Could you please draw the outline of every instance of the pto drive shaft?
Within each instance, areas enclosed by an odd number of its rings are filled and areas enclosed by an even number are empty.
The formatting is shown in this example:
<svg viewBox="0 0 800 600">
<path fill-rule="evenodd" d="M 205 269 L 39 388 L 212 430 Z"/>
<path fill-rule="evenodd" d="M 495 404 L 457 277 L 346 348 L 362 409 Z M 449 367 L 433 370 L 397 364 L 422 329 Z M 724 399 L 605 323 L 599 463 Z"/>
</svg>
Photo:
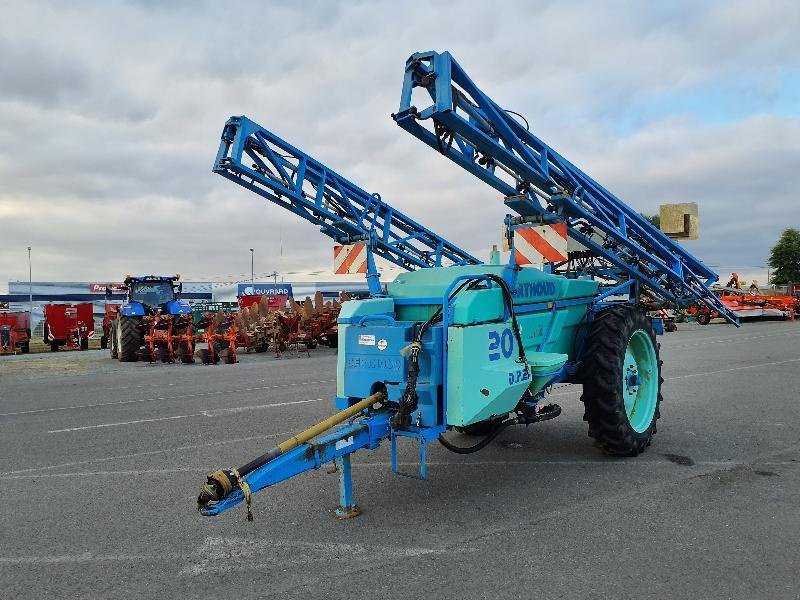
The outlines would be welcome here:
<svg viewBox="0 0 800 600">
<path fill-rule="evenodd" d="M 211 502 L 220 501 L 240 485 L 241 478 L 285 453 L 307 442 L 335 426 L 358 414 L 362 411 L 378 403 L 384 402 L 386 398 L 385 392 L 376 392 L 370 396 L 318 423 L 276 446 L 269 451 L 236 470 L 218 470 L 209 474 L 206 482 L 201 486 L 201 490 L 197 500 L 198 511 Z"/>
</svg>

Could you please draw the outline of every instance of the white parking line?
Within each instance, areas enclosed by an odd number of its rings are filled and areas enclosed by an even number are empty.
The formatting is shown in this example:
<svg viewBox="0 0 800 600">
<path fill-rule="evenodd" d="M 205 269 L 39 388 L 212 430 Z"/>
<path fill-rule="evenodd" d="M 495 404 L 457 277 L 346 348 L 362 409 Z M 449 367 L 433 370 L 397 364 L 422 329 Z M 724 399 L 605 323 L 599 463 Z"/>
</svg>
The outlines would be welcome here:
<svg viewBox="0 0 800 600">
<path fill-rule="evenodd" d="M 85 465 L 116 460 L 123 460 L 168 453 L 175 453 L 187 450 L 191 450 L 229 444 L 236 444 L 256 440 L 262 440 L 289 435 L 297 432 L 295 430 L 275 433 L 209 442 L 200 444 L 194 444 L 148 451 L 119 455 L 112 455 L 79 461 L 36 467 L 32 467 L 0 473 L 0 477 L 47 470 Z"/>
<path fill-rule="evenodd" d="M 743 341 L 750 341 L 771 338 L 777 336 L 784 336 L 786 335 L 797 336 L 797 331 L 785 331 L 766 334 L 749 336 L 740 336 L 716 338 L 689 343 L 677 344 L 664 343 L 664 348 L 686 348 L 702 346 L 712 344 L 734 344 Z"/>
<path fill-rule="evenodd" d="M 311 399 L 287 402 L 250 406 L 246 406 L 218 409 L 210 409 L 196 413 L 155 418 L 91 425 L 60 429 L 47 431 L 49 434 L 80 431 L 87 430 L 139 424 L 198 417 L 214 417 L 229 413 L 233 413 L 286 406 L 324 401 L 322 398 Z"/>
<path fill-rule="evenodd" d="M 742 366 L 719 370 L 675 376 L 665 378 L 665 380 L 673 380 L 680 379 L 725 373 L 742 370 L 769 366 L 773 366 L 797 362 L 800 362 L 800 358 L 794 358 L 796 359 L 791 359 L 766 363 L 762 363 L 751 365 L 744 365 Z"/>
<path fill-rule="evenodd" d="M 330 380 L 323 380 L 255 387 L 227 390 L 221 390 L 174 396 L 164 396 L 135 399 L 80 405 L 46 408 L 4 413 L 0 413 L 0 417 L 13 416 L 70 410 L 140 403 L 155 401 L 165 401 L 225 394 L 233 394 L 283 388 L 287 387 L 331 383 L 336 381 L 332 379 Z"/>
</svg>

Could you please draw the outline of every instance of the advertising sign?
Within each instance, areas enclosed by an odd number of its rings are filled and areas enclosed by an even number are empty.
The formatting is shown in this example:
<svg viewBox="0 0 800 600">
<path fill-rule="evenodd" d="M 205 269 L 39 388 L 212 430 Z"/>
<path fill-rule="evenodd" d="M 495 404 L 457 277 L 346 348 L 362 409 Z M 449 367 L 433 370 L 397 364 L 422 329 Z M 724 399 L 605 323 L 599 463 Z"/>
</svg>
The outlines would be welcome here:
<svg viewBox="0 0 800 600">
<path fill-rule="evenodd" d="M 280 295 L 293 296 L 291 284 L 283 283 L 273 284 L 275 283 L 257 283 L 253 284 L 238 284 L 238 289 L 237 294 L 239 297 L 249 295 L 265 295 L 269 296 Z"/>
<path fill-rule="evenodd" d="M 119 283 L 89 283 L 89 289 L 90 293 L 103 294 L 105 293 L 108 286 L 111 286 L 112 293 L 116 294 L 120 294 L 125 292 L 123 284 Z"/>
</svg>

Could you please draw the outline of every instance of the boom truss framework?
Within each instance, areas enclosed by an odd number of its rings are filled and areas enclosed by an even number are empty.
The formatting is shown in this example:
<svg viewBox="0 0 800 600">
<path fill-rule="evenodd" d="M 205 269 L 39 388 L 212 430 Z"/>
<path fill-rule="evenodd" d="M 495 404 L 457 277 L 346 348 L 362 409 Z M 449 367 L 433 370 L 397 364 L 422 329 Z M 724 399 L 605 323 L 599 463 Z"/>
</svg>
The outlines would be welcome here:
<svg viewBox="0 0 800 600">
<path fill-rule="evenodd" d="M 246 117 L 230 117 L 224 128 L 214 167 L 214 171 L 319 226 L 322 232 L 341 244 L 366 242 L 368 251 L 368 281 L 372 294 L 381 293 L 377 270 L 372 253 L 408 270 L 436 266 L 480 264 L 479 260 L 384 202 L 379 195 L 367 192 L 308 155 Z"/>
<path fill-rule="evenodd" d="M 685 306 L 699 300 L 733 323 L 737 319 L 707 287 L 719 279 L 716 273 L 652 225 L 634 210 L 547 145 L 479 89 L 449 53 L 424 52 L 412 55 L 407 62 L 399 112 L 393 116 L 399 125 L 504 195 L 507 206 L 522 217 L 508 221 L 511 225 L 527 222 L 566 222 L 569 235 L 587 250 L 574 254 L 575 261 L 554 265 L 555 272 L 568 268 L 570 275 L 590 274 L 610 282 L 606 289 L 631 293 L 634 282 L 639 282 L 669 304 Z M 425 90 L 433 102 L 420 109 L 411 102 L 417 89 Z"/>
</svg>

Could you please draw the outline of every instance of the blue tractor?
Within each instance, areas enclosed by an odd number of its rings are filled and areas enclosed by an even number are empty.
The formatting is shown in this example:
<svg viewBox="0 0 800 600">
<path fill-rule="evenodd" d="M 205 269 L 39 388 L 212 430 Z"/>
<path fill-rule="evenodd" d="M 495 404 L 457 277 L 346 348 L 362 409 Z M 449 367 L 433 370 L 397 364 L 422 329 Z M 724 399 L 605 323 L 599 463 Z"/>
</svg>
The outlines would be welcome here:
<svg viewBox="0 0 800 600">
<path fill-rule="evenodd" d="M 110 337 L 110 355 L 122 362 L 134 362 L 142 358 L 151 361 L 175 362 L 176 358 L 185 363 L 193 362 L 194 345 L 191 306 L 179 298 L 182 288 L 179 275 L 171 276 L 156 276 L 152 275 L 137 277 L 127 275 L 124 281 L 125 291 L 125 300 L 111 324 Z M 112 290 L 109 286 L 106 293 L 109 298 Z"/>
</svg>

